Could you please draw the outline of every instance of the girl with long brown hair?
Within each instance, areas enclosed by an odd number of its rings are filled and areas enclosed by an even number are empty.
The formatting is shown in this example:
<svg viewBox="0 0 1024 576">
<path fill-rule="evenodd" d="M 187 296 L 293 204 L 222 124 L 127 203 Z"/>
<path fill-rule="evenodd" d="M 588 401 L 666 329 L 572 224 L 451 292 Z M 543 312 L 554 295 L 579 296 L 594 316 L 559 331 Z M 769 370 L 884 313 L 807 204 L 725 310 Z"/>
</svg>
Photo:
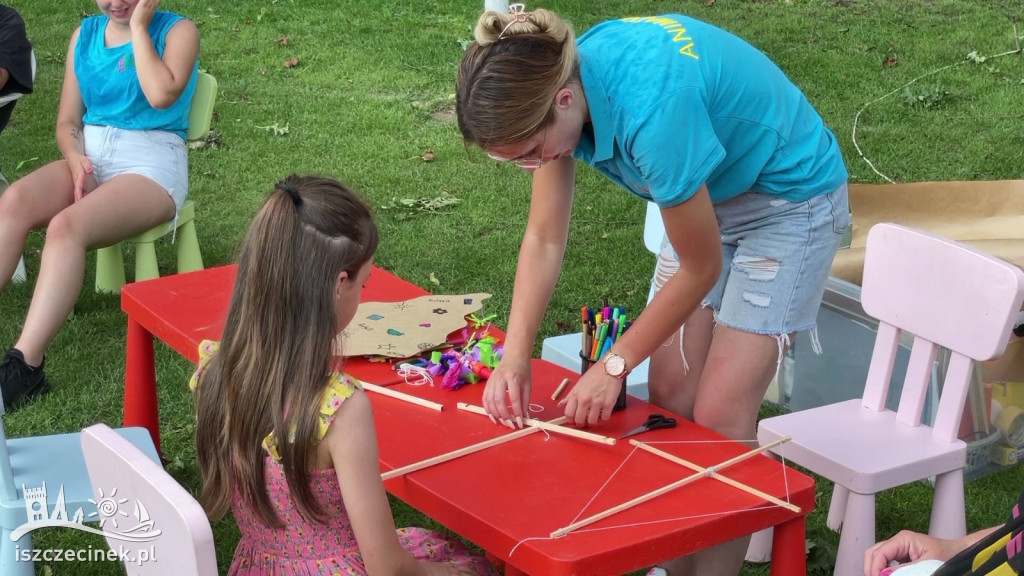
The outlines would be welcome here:
<svg viewBox="0 0 1024 576">
<path fill-rule="evenodd" d="M 192 381 L 197 403 L 197 448 L 202 479 L 201 501 L 212 519 L 220 518 L 231 509 L 242 533 L 228 574 L 236 575 L 329 575 L 338 574 L 463 576 L 492 573 L 485 559 L 468 554 L 462 545 L 435 532 L 412 528 L 396 530 L 380 474 L 372 410 L 359 382 L 343 373 L 336 337 L 353 318 L 379 242 L 378 232 L 367 205 L 342 183 L 329 178 L 292 176 L 275 185 L 244 238 L 237 276 L 221 343 L 203 342 L 199 370 Z"/>
</svg>

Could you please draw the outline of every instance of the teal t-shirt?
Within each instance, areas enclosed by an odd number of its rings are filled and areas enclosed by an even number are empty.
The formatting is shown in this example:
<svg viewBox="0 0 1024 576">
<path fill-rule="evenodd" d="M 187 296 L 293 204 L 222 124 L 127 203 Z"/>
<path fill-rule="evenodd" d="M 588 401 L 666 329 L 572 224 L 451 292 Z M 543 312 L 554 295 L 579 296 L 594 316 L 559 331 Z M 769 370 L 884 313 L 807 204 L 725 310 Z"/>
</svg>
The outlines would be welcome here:
<svg viewBox="0 0 1024 576">
<path fill-rule="evenodd" d="M 774 195 L 793 202 L 833 191 L 849 178 L 836 139 L 801 92 L 770 59 L 742 39 L 709 24 L 685 16 L 672 14 L 658 17 L 629 18 L 601 23 L 578 38 L 582 82 L 591 120 L 573 154 L 636 195 L 666 208 L 687 200 L 706 182 L 712 202 L 720 202 L 748 191 Z"/>
<path fill-rule="evenodd" d="M 145 97 L 138 79 L 131 42 L 111 47 L 104 46 L 104 31 L 110 19 L 104 15 L 95 15 L 83 20 L 74 53 L 74 69 L 85 108 L 83 124 L 106 126 L 135 130 L 161 130 L 176 133 L 184 139 L 188 128 L 188 117 L 198 75 L 198 61 L 194 67 L 188 83 L 176 102 L 166 109 L 154 109 Z M 158 56 L 162 57 L 167 33 L 183 16 L 157 10 L 148 28 Z"/>
</svg>

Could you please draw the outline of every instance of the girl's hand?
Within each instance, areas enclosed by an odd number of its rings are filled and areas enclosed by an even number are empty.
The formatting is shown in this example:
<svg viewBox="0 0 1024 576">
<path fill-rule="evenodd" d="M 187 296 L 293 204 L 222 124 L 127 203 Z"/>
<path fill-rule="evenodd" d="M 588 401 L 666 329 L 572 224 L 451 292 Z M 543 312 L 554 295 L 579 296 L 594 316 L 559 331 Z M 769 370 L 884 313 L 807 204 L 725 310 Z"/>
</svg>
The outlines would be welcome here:
<svg viewBox="0 0 1024 576">
<path fill-rule="evenodd" d="M 147 30 L 150 23 L 161 0 L 138 0 L 130 20 L 130 28 L 137 29 Z"/>
<path fill-rule="evenodd" d="M 876 544 L 868 548 L 864 554 L 864 576 L 878 576 L 893 561 L 904 563 L 930 559 L 945 561 L 960 551 L 958 541 L 941 539 L 905 530 L 887 540 Z"/>
<path fill-rule="evenodd" d="M 79 201 L 86 195 L 90 193 L 98 187 L 98 183 L 93 173 L 93 167 L 89 159 L 85 155 L 73 157 L 67 160 L 71 171 L 74 184 L 74 198 L 75 202 Z"/>
<path fill-rule="evenodd" d="M 623 381 L 606 373 L 603 364 L 599 361 L 592 366 L 580 379 L 572 389 L 567 397 L 560 402 L 559 406 L 565 405 L 565 416 L 574 421 L 577 427 L 597 424 L 599 420 L 608 420 L 616 403 Z"/>
<path fill-rule="evenodd" d="M 529 415 L 529 401 L 531 389 L 531 375 L 530 362 L 528 358 L 523 362 L 518 362 L 504 357 L 487 380 L 482 399 L 484 408 L 493 421 L 497 423 L 496 418 L 500 419 L 501 423 L 511 428 L 522 427 L 522 418 Z M 511 411 L 507 404 L 511 403 Z"/>
</svg>

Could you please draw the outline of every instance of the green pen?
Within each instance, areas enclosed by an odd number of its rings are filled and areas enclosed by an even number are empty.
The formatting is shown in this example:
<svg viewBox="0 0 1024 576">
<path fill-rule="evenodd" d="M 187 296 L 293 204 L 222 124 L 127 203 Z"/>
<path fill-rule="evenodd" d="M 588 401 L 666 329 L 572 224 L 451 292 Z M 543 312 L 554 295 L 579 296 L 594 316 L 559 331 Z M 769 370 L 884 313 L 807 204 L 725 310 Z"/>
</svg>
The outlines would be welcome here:
<svg viewBox="0 0 1024 576">
<path fill-rule="evenodd" d="M 598 344 L 595 350 L 595 354 L 592 360 L 597 360 L 603 347 L 605 338 L 607 337 L 608 326 L 607 322 L 602 322 L 600 334 L 598 340 Z"/>
</svg>

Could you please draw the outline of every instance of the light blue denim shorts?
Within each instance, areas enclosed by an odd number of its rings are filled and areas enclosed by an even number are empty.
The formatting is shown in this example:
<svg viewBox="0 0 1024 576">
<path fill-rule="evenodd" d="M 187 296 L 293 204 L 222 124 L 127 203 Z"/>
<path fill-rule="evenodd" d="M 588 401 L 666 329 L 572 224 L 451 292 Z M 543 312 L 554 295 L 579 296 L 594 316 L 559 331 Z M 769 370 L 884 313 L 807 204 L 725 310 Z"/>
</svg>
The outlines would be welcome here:
<svg viewBox="0 0 1024 576">
<path fill-rule="evenodd" d="M 83 131 L 86 155 L 92 164 L 97 182 L 101 184 L 116 176 L 124 174 L 136 174 L 149 178 L 164 188 L 175 203 L 176 213 L 181 209 L 187 197 L 188 183 L 187 153 L 184 139 L 176 134 L 160 130 L 130 130 L 107 126 L 86 125 Z"/>
<path fill-rule="evenodd" d="M 719 279 L 704 299 L 701 306 L 714 309 L 716 323 L 742 331 L 779 337 L 798 331 L 814 328 L 825 285 L 837 248 L 850 222 L 847 185 L 843 185 L 831 192 L 813 197 L 805 201 L 791 202 L 772 195 L 748 192 L 714 205 L 721 237 L 723 265 Z M 665 237 L 659 256 L 657 268 L 652 283 L 656 292 L 679 267 L 678 255 Z"/>
</svg>

